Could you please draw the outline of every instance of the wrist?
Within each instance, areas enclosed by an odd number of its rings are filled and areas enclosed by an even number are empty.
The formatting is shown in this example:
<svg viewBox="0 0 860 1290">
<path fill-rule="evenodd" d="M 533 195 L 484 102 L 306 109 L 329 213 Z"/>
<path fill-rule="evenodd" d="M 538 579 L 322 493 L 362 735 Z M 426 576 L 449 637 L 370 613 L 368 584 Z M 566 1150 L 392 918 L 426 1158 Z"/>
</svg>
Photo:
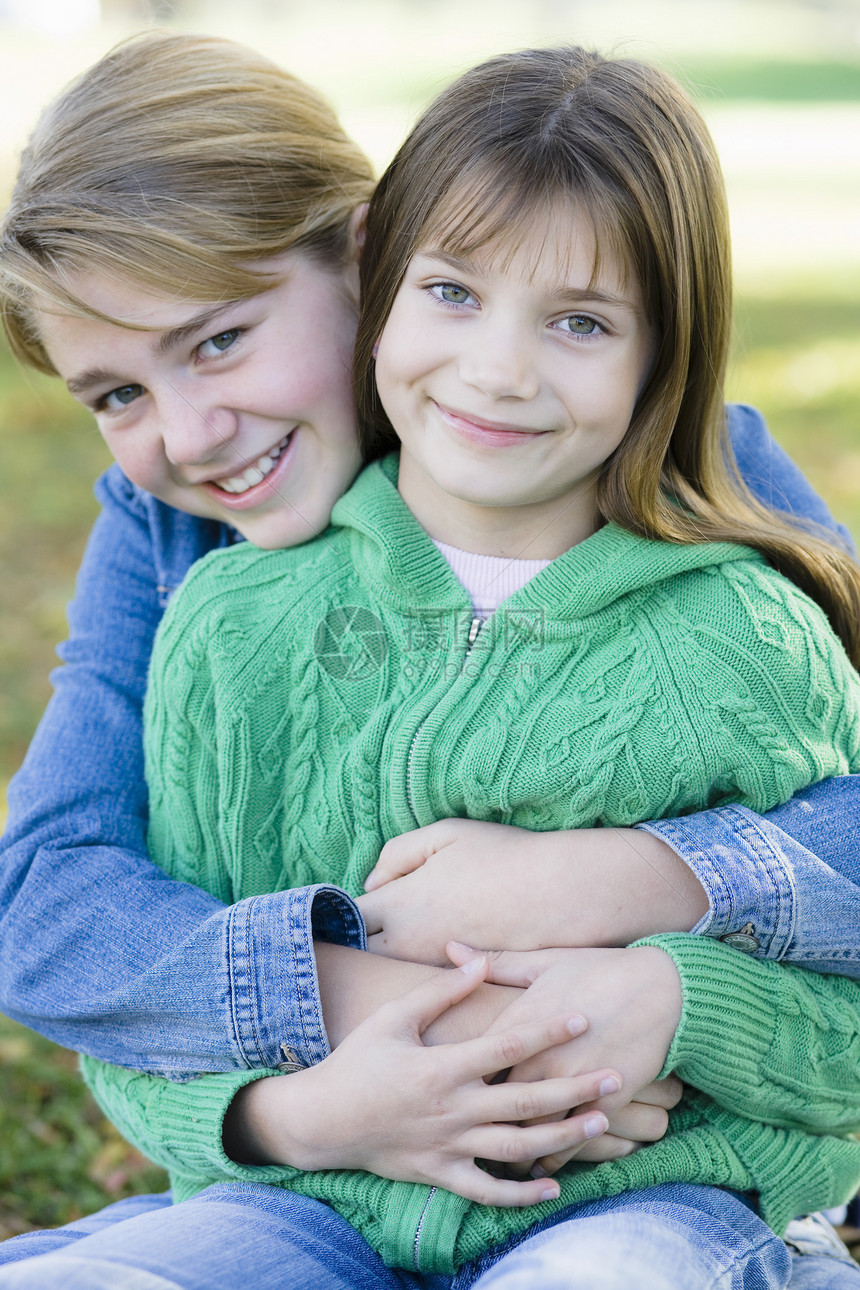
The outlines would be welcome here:
<svg viewBox="0 0 860 1290">
<path fill-rule="evenodd" d="M 311 1081 L 304 1077 L 311 1076 L 320 1068 L 314 1067 L 290 1074 L 261 1079 L 244 1086 L 233 1099 L 224 1118 L 222 1129 L 222 1143 L 225 1154 L 237 1164 L 256 1166 L 286 1166 L 301 1170 L 322 1169 L 322 1143 L 317 1142 L 317 1116 L 313 1098 L 307 1098 Z"/>
<path fill-rule="evenodd" d="M 660 1080 L 672 1072 L 675 1066 L 673 1049 L 681 1024 L 684 1007 L 684 996 L 679 969 L 668 949 L 659 942 L 651 943 L 647 941 L 635 944 L 623 952 L 628 956 L 635 956 L 635 975 L 643 990 L 641 1003 L 642 1013 L 652 1013 L 649 1028 L 662 1054 L 662 1067 L 652 1077 Z"/>
<path fill-rule="evenodd" d="M 661 837 L 632 827 L 582 830 L 570 830 L 549 836 L 563 852 L 564 864 L 556 867 L 558 886 L 553 905 L 557 924 L 555 935 L 566 934 L 557 944 L 576 947 L 621 948 L 640 938 L 663 932 L 688 931 L 709 911 L 708 896 L 693 870 Z"/>
</svg>

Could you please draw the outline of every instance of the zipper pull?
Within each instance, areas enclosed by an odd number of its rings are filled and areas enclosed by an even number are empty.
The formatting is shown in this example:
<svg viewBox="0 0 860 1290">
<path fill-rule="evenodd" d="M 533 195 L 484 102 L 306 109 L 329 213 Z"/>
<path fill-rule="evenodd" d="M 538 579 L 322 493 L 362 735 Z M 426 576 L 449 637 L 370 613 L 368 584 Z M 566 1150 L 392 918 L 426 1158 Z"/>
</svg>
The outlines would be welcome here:
<svg viewBox="0 0 860 1290">
<path fill-rule="evenodd" d="M 465 657 L 468 658 L 480 632 L 484 624 L 485 619 L 478 617 L 474 617 L 471 621 L 467 644 L 467 649 Z"/>
</svg>

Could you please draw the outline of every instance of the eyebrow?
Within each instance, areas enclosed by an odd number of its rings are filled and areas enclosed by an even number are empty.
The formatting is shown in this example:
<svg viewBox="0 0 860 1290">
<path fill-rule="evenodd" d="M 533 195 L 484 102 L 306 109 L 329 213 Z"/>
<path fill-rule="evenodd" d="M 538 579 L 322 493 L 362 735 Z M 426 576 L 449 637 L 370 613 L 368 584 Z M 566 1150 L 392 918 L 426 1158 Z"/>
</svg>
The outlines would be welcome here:
<svg viewBox="0 0 860 1290">
<path fill-rule="evenodd" d="M 208 308 L 202 311 L 177 327 L 162 333 L 155 347 L 155 352 L 160 355 L 166 354 L 180 345 L 192 335 L 209 325 L 223 313 L 236 305 L 238 301 L 227 301 Z"/>
<path fill-rule="evenodd" d="M 89 369 L 76 376 L 69 378 L 66 382 L 67 389 L 74 395 L 83 394 L 96 387 L 107 384 L 118 384 L 122 379 L 116 372 L 112 372 L 106 369 Z"/>
<path fill-rule="evenodd" d="M 181 345 L 187 339 L 212 323 L 215 319 L 239 302 L 227 301 L 205 309 L 178 326 L 161 333 L 154 347 L 154 352 L 158 355 L 164 355 Z M 123 379 L 117 372 L 102 368 L 93 368 L 85 371 L 67 380 L 66 385 L 72 395 L 80 395 L 100 386 L 120 383 Z"/>
<path fill-rule="evenodd" d="M 622 296 L 602 291 L 593 286 L 580 287 L 566 282 L 560 282 L 551 286 L 549 293 L 552 297 L 560 300 L 581 302 L 590 301 L 634 310 L 635 306 Z M 451 266 L 454 270 L 477 274 L 481 272 L 481 265 L 468 257 L 457 256 L 440 248 L 425 248 L 418 251 L 418 255 L 440 260 Z"/>
</svg>

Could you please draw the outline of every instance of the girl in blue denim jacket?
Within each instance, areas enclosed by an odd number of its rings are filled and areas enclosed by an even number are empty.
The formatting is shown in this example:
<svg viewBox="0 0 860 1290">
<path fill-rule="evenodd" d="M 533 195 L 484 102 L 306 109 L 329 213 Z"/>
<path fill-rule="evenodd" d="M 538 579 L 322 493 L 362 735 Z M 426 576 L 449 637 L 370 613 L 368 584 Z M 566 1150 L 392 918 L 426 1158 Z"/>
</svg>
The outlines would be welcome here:
<svg viewBox="0 0 860 1290">
<path fill-rule="evenodd" d="M 352 442 L 343 334 L 352 290 L 353 210 L 367 189 L 367 167 L 338 135 L 339 162 L 350 155 L 351 187 L 338 175 L 343 202 L 326 226 L 319 215 L 335 187 L 328 173 L 297 224 L 267 238 L 256 228 L 237 236 L 232 260 L 202 236 L 201 191 L 229 198 L 207 175 L 194 195 L 199 264 L 172 224 L 135 176 L 122 192 L 124 167 L 110 157 L 101 158 L 123 201 L 113 244 L 91 203 L 83 203 L 79 229 L 69 229 L 67 188 L 62 229 L 56 230 L 56 193 L 25 209 L 29 236 L 16 244 L 14 201 L 0 253 L 13 342 L 29 360 L 52 367 L 27 305 L 48 303 L 56 365 L 93 408 L 128 478 L 161 498 L 155 502 L 113 472 L 102 486 L 107 505 L 82 574 L 65 675 L 12 796 L 12 817 L 4 848 L 3 1005 L 10 1014 L 87 1052 L 140 1069 L 195 1071 L 276 1065 L 284 1043 L 305 1062 L 325 1054 L 325 1040 L 311 1000 L 296 989 L 296 954 L 313 966 L 310 934 L 356 944 L 355 916 L 335 891 L 290 892 L 258 901 L 254 910 L 221 909 L 210 897 L 166 879 L 148 864 L 143 843 L 145 804 L 139 772 L 139 705 L 149 647 L 164 596 L 196 555 L 228 540 L 233 525 L 261 545 L 281 545 L 316 532 L 359 462 Z M 680 894 L 680 905 L 624 927 L 620 942 L 675 924 L 687 929 L 703 886 L 710 899 L 694 930 L 734 938 L 739 948 L 843 971 L 856 956 L 847 916 L 826 946 L 814 940 L 821 909 L 799 932 L 795 872 L 824 897 L 839 883 L 806 846 L 825 813 L 814 806 L 837 790 L 824 785 L 806 796 L 813 811 L 790 805 L 763 822 L 737 808 L 653 826 L 630 846 L 617 834 L 619 871 L 655 837 L 661 864 L 654 898 L 678 896 L 678 879 L 699 876 Z M 160 58 L 165 76 L 178 78 L 178 60 L 194 50 L 198 84 L 212 94 L 214 64 L 225 69 L 221 84 L 251 67 L 225 45 L 168 38 L 129 47 L 103 65 L 106 87 L 120 74 L 130 92 L 114 109 L 136 119 L 132 92 L 152 95 Z M 811 513 L 814 502 L 747 409 L 732 419 L 736 447 L 755 487 Z M 281 353 L 295 354 L 329 395 L 340 380 L 347 395 L 330 406 L 315 389 L 276 389 L 270 376 Z M 98 109 L 103 130 L 107 96 L 89 81 L 79 95 L 78 133 Z M 56 916 L 64 921 L 63 940 L 81 953 L 78 973 L 52 959 Z M 91 276 L 77 300 L 55 268 L 68 261 Z M 50 118 L 34 148 L 43 166 L 52 138 L 58 153 L 68 143 Z M 158 354 L 120 347 L 123 332 L 138 342 L 150 326 L 159 338 Z M 128 204 L 138 192 L 152 245 L 147 246 Z M 825 837 L 820 847 L 837 866 L 843 837 Z M 571 944 L 591 943 L 593 928 L 572 929 Z M 181 268 L 189 285 L 179 299 L 169 294 Z M 114 273 L 145 288 L 116 291 Z M 30 281 L 15 259 L 26 243 Z M 843 896 L 856 900 L 846 860 Z M 321 333 L 308 336 L 307 300 Z M 279 275 L 262 293 L 260 269 Z M 743 860 L 724 864 L 728 842 Z M 281 76 L 262 66 L 269 90 Z M 198 515 L 188 521 L 164 502 Z M 340 349 L 330 340 L 336 317 Z M 716 864 L 707 838 L 721 847 Z M 778 824 L 791 823 L 796 842 Z"/>
</svg>

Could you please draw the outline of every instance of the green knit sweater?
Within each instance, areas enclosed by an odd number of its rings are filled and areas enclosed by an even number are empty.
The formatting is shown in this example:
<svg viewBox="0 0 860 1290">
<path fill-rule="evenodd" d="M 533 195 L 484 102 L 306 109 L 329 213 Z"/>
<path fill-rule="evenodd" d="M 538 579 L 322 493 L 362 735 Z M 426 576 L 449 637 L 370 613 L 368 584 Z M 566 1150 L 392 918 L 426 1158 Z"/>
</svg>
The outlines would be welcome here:
<svg viewBox="0 0 860 1290">
<path fill-rule="evenodd" d="M 369 467 L 335 509 L 332 529 L 307 547 L 269 553 L 245 546 L 213 554 L 195 567 L 165 618 L 155 650 L 146 718 L 152 855 L 167 871 L 228 901 L 314 882 L 335 882 L 356 895 L 386 839 L 443 817 L 473 817 L 542 830 L 626 824 L 736 800 L 763 812 L 814 780 L 860 769 L 860 684 L 820 610 L 751 551 L 736 545 L 675 546 L 642 540 L 610 524 L 556 560 L 500 607 L 475 638 L 468 596 L 396 492 L 396 459 Z M 204 1076 L 182 1085 L 84 1060 L 85 1073 L 101 1104 L 128 1136 L 168 1169 L 180 1200 L 218 1179 L 273 1181 L 329 1202 L 361 1231 L 391 1265 L 447 1272 L 488 1247 L 572 1202 L 673 1180 L 703 1182 L 759 1193 L 762 1216 L 778 1230 L 797 1212 L 840 1203 L 860 1184 L 860 1144 L 834 1135 L 860 1125 L 858 1098 L 839 1108 L 828 1093 L 846 1045 L 824 1059 L 811 1039 L 806 1053 L 774 1035 L 781 1008 L 773 992 L 792 974 L 696 937 L 654 937 L 676 959 L 684 986 L 685 1012 L 667 1068 L 696 1070 L 698 1087 L 673 1114 L 667 1138 L 623 1161 L 565 1168 L 560 1200 L 525 1210 L 480 1207 L 448 1192 L 352 1172 L 243 1167 L 226 1159 L 219 1138 L 224 1112 L 239 1086 L 273 1072 L 247 1071 Z M 799 973 L 792 988 L 807 1031 L 846 1026 L 856 1053 L 860 1014 L 851 986 Z"/>
</svg>

